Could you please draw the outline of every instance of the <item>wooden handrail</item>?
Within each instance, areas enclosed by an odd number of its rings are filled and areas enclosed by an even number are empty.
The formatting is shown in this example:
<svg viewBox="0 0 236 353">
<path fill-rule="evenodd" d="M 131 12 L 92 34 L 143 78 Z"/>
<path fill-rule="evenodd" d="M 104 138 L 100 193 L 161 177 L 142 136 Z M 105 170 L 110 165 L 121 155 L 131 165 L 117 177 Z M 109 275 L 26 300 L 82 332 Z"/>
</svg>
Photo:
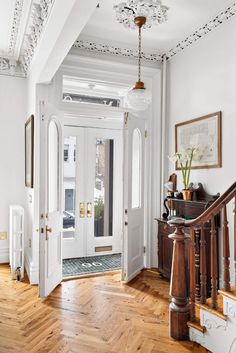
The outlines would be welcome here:
<svg viewBox="0 0 236 353">
<path fill-rule="evenodd" d="M 190 227 L 199 225 L 208 221 L 211 217 L 216 215 L 220 212 L 224 205 L 225 205 L 231 201 L 236 195 L 236 182 L 234 182 L 230 188 L 224 193 L 218 199 L 212 203 L 210 207 L 205 210 L 200 216 L 192 220 L 183 220 L 183 223 L 185 227 Z M 179 225 L 179 219 L 177 219 L 173 218 L 173 219 L 168 221 L 168 223 L 172 226 Z M 175 221 L 178 220 L 177 222 Z"/>
<path fill-rule="evenodd" d="M 207 294 L 206 285 L 206 257 L 210 255 L 211 291 L 211 308 L 217 310 L 218 304 L 218 283 L 219 279 L 217 257 L 217 220 L 216 216 L 221 213 L 223 217 L 222 227 L 223 247 L 223 268 L 224 288 L 227 292 L 231 290 L 230 281 L 230 251 L 229 232 L 227 212 L 227 204 L 234 199 L 236 204 L 236 182 L 234 182 L 228 190 L 224 193 L 207 209 L 198 217 L 192 220 L 188 220 L 178 217 L 169 220 L 168 224 L 176 230 L 168 237 L 174 241 L 172 266 L 171 277 L 170 294 L 172 298 L 170 306 L 170 335 L 177 340 L 183 340 L 188 338 L 188 328 L 187 324 L 188 320 L 195 321 L 195 303 L 198 302 L 207 306 L 206 298 Z M 236 270 L 236 205 L 235 203 L 234 212 L 234 266 Z M 185 243 L 191 241 L 189 257 L 189 270 L 184 261 L 185 247 Z M 210 253 L 206 252 L 205 225 L 210 228 Z M 187 227 L 190 228 L 190 238 L 183 229 Z M 189 287 L 187 291 L 187 278 L 189 274 Z"/>
</svg>

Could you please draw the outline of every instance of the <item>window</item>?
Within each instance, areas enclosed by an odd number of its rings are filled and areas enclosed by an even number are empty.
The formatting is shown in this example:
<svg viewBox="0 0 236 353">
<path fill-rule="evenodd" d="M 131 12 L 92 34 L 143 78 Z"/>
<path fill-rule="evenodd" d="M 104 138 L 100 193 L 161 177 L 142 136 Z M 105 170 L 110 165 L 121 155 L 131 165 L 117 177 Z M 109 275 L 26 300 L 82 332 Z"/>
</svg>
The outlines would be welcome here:
<svg viewBox="0 0 236 353">
<path fill-rule="evenodd" d="M 69 159 L 69 144 L 64 144 L 64 160 L 66 163 Z"/>
</svg>

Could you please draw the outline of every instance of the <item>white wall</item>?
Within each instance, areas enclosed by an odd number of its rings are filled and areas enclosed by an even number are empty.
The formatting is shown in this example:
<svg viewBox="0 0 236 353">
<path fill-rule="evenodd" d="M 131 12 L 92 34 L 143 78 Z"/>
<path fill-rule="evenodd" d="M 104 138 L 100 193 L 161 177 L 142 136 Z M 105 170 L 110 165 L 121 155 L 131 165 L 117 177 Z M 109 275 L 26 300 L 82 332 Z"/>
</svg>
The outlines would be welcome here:
<svg viewBox="0 0 236 353">
<path fill-rule="evenodd" d="M 174 154 L 174 125 L 179 122 L 192 119 L 198 117 L 221 110 L 222 114 L 223 136 L 223 167 L 220 169 L 198 170 L 192 172 L 191 180 L 195 182 L 202 182 L 210 193 L 224 192 L 236 179 L 236 165 L 235 161 L 236 141 L 236 46 L 236 18 L 232 18 L 189 48 L 172 59 L 169 64 L 168 91 L 168 155 Z M 169 173 L 174 172 L 174 166 L 169 162 Z M 180 172 L 178 173 L 179 187 L 181 180 Z"/>
<path fill-rule="evenodd" d="M 232 18 L 189 48 L 175 57 L 169 62 L 168 73 L 168 110 L 167 115 L 168 121 L 167 125 L 168 129 L 168 155 L 172 155 L 175 152 L 174 137 L 175 124 L 181 122 L 212 113 L 218 111 L 222 111 L 222 168 L 218 169 L 193 170 L 190 180 L 194 182 L 202 182 L 208 192 L 214 194 L 218 192 L 223 193 L 232 184 L 236 181 L 236 161 L 235 157 L 236 145 L 236 46 L 236 18 Z M 228 209 L 231 232 L 231 252 L 233 249 L 233 204 L 231 204 Z M 168 162 L 168 174 L 174 173 L 174 167 L 172 163 Z M 182 189 L 180 172 L 177 172 L 178 176 L 178 188 Z M 233 270 L 231 274 L 233 278 Z"/>
<path fill-rule="evenodd" d="M 0 232 L 8 231 L 9 227 L 9 204 L 19 204 L 24 207 L 25 203 L 24 158 L 24 124 L 27 117 L 26 114 L 26 80 L 22 78 L 16 78 L 8 76 L 0 76 L 0 161 L 1 165 L 0 172 Z M 0 263 L 9 261 L 8 251 L 9 247 L 8 240 L 0 240 Z"/>
</svg>

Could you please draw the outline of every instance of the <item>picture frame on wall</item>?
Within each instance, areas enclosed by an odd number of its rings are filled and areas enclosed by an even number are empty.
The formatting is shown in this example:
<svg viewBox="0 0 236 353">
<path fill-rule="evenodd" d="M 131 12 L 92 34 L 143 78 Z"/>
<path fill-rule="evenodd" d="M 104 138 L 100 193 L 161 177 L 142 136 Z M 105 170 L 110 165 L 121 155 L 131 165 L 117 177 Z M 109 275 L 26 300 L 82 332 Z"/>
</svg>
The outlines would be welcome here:
<svg viewBox="0 0 236 353">
<path fill-rule="evenodd" d="M 29 119 L 26 121 L 25 126 L 25 186 L 31 188 L 33 188 L 34 184 L 34 177 L 33 179 L 34 173 L 34 117 L 32 114 Z"/>
<path fill-rule="evenodd" d="M 192 169 L 197 169 L 222 168 L 222 115 L 221 111 L 204 116 L 194 119 L 180 123 L 175 125 L 175 152 L 184 153 L 185 149 L 191 147 L 198 147 L 197 159 L 193 161 L 192 165 Z M 176 170 L 180 170 L 180 164 L 179 160 L 176 164 Z"/>
</svg>

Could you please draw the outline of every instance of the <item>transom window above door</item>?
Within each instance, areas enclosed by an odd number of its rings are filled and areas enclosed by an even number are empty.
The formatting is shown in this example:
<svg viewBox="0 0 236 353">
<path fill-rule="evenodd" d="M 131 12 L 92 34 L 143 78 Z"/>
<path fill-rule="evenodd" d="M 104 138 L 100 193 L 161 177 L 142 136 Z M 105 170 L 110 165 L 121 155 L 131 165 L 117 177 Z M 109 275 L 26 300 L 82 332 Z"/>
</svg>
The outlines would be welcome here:
<svg viewBox="0 0 236 353">
<path fill-rule="evenodd" d="M 129 87 L 124 85 L 120 85 L 116 83 L 98 81 L 85 79 L 77 77 L 67 76 L 63 75 L 63 93 L 62 100 L 68 102 L 73 102 L 111 106 L 112 107 L 123 107 L 125 102 L 125 98 Z"/>
</svg>

